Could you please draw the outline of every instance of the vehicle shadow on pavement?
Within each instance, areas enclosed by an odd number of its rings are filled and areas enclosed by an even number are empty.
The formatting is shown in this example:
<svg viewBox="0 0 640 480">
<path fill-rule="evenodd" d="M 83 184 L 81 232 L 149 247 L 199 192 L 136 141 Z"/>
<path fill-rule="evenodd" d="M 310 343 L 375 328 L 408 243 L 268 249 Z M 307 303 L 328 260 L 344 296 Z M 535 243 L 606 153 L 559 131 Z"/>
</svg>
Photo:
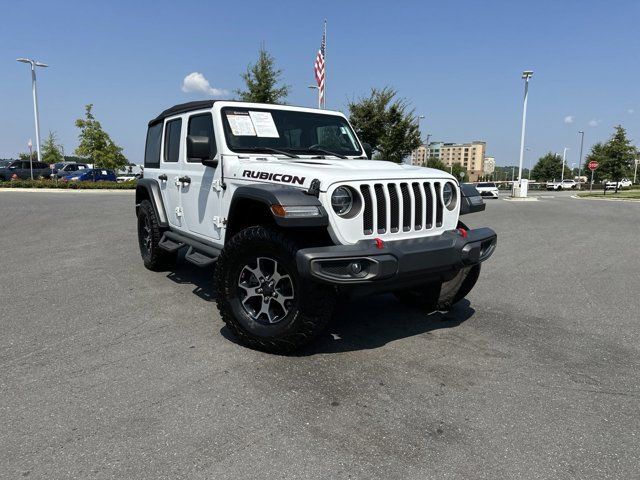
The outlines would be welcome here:
<svg viewBox="0 0 640 480">
<path fill-rule="evenodd" d="M 431 331 L 456 327 L 472 317 L 475 312 L 466 298 L 460 301 L 448 312 L 438 312 L 426 313 L 418 309 L 405 307 L 393 295 L 387 294 L 356 299 L 340 305 L 337 310 L 334 319 L 323 334 L 309 345 L 293 353 L 294 356 L 309 356 L 317 354 L 335 353 L 379 348 L 391 342 L 410 337 L 427 334 Z M 213 280 L 215 268 L 194 268 L 183 261 L 179 261 L 174 269 L 167 272 L 166 277 L 177 284 L 190 284 L 194 286 L 193 294 L 208 302 L 215 302 L 216 295 Z M 227 327 L 223 326 L 219 331 L 223 336 L 234 343 L 238 343 Z"/>
<path fill-rule="evenodd" d="M 472 317 L 475 312 L 467 299 L 463 299 L 448 312 L 436 312 L 428 313 L 403 306 L 391 295 L 380 295 L 353 301 L 345 305 L 337 311 L 336 317 L 323 335 L 310 345 L 294 354 L 298 356 L 306 356 L 318 354 L 344 352 L 379 348 L 391 342 L 410 337 L 427 334 L 431 331 L 456 327 Z"/>
<path fill-rule="evenodd" d="M 167 272 L 167 278 L 176 283 L 181 284 L 192 284 L 194 287 L 193 293 L 200 298 L 206 301 L 211 302 L 215 301 L 215 291 L 213 282 L 215 267 L 205 268 L 200 268 L 194 267 L 183 261 L 178 261 L 176 267 Z"/>
</svg>

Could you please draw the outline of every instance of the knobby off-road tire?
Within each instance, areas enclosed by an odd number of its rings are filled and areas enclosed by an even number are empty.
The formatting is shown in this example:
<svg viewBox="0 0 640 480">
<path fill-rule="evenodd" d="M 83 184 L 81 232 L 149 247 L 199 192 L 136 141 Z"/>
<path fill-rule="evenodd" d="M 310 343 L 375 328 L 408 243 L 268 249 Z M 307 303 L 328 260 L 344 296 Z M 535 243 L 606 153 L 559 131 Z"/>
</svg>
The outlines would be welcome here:
<svg viewBox="0 0 640 480">
<path fill-rule="evenodd" d="M 336 300 L 334 289 L 301 278 L 298 273 L 295 259 L 298 248 L 295 242 L 278 230 L 259 226 L 254 226 L 241 231 L 234 236 L 224 248 L 218 259 L 215 278 L 218 308 L 223 321 L 242 344 L 251 348 L 271 353 L 286 354 L 309 342 L 325 329 L 332 316 Z"/>
<path fill-rule="evenodd" d="M 176 252 L 171 253 L 164 250 L 159 247 L 159 242 L 162 236 L 162 231 L 158 224 L 158 221 L 154 210 L 149 200 L 143 200 L 138 209 L 138 238 L 140 251 L 145 267 L 153 271 L 164 270 L 173 266 L 176 260 Z"/>
<path fill-rule="evenodd" d="M 480 264 L 464 268 L 458 271 L 456 275 L 450 280 L 443 282 L 430 283 L 410 289 L 393 293 L 400 302 L 411 307 L 423 309 L 427 311 L 445 311 L 450 310 L 452 306 L 467 296 L 475 285 L 479 277 L 481 269 Z M 468 229 L 464 223 L 459 222 L 457 227 Z"/>
</svg>

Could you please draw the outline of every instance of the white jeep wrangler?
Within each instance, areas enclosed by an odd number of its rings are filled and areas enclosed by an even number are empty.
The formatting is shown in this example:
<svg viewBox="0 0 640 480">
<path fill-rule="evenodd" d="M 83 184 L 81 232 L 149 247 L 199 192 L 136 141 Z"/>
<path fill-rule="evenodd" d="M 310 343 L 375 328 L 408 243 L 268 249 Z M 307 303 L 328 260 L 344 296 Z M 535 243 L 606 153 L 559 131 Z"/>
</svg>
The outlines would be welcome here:
<svg viewBox="0 0 640 480">
<path fill-rule="evenodd" d="M 298 107 L 223 101 L 201 101 L 173 106 L 148 123 L 143 179 L 138 180 L 136 192 L 139 244 L 145 267 L 154 270 L 171 268 L 180 249 L 186 249 L 185 260 L 199 266 L 215 265 L 216 304 L 225 323 L 243 344 L 266 351 L 284 353 L 303 345 L 319 334 L 330 320 L 337 296 L 392 292 L 403 302 L 431 310 L 446 309 L 464 297 L 478 280 L 480 264 L 494 252 L 497 234 L 489 228 L 470 230 L 459 221 L 459 215 L 485 209 L 482 198 L 472 185 L 460 186 L 454 177 L 440 170 L 368 160 L 370 147 L 360 142 L 343 113 Z"/>
</svg>

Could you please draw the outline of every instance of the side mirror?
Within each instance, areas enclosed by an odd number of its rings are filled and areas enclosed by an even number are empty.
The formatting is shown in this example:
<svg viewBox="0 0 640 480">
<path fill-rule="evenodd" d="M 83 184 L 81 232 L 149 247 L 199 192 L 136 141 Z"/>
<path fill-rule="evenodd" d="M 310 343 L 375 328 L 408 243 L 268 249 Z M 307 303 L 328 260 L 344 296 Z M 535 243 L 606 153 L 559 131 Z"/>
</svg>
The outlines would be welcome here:
<svg viewBox="0 0 640 480">
<path fill-rule="evenodd" d="M 371 159 L 372 157 L 372 148 L 370 144 L 365 142 L 363 142 L 362 145 L 366 155 L 368 159 Z"/>
<path fill-rule="evenodd" d="M 187 158 L 200 159 L 203 165 L 211 167 L 216 167 L 219 161 L 211 159 L 210 137 L 204 136 L 199 136 L 189 135 L 187 138 Z"/>
</svg>

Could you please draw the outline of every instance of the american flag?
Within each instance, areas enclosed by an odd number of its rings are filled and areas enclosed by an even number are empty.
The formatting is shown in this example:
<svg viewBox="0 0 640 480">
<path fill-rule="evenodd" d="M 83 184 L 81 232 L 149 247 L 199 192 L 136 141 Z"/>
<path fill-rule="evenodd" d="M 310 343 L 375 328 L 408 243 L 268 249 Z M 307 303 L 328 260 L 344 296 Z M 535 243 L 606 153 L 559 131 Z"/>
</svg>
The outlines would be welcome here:
<svg viewBox="0 0 640 480">
<path fill-rule="evenodd" d="M 325 58 L 326 36 L 326 21 L 323 35 L 321 45 L 316 58 L 314 66 L 315 76 L 317 83 L 319 91 L 319 105 L 323 107 L 325 103 L 324 99 L 325 93 Z"/>
</svg>

